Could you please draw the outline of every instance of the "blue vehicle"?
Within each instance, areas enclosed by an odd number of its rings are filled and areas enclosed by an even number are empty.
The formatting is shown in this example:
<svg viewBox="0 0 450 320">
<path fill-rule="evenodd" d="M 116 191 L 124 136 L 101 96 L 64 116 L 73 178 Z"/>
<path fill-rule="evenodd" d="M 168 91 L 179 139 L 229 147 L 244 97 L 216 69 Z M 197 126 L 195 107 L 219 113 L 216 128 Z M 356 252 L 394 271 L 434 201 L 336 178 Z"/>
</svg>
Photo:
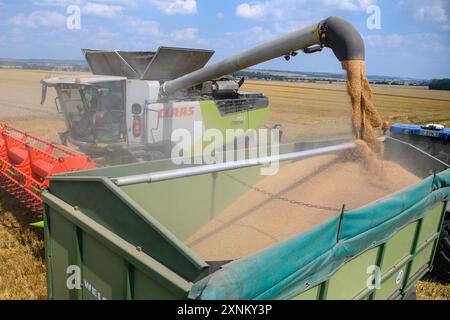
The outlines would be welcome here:
<svg viewBox="0 0 450 320">
<path fill-rule="evenodd" d="M 398 139 L 409 143 L 430 154 L 440 160 L 450 165 L 450 128 L 445 128 L 444 126 L 436 124 L 419 125 L 409 124 L 395 124 L 390 127 L 390 134 L 392 138 Z"/>
</svg>

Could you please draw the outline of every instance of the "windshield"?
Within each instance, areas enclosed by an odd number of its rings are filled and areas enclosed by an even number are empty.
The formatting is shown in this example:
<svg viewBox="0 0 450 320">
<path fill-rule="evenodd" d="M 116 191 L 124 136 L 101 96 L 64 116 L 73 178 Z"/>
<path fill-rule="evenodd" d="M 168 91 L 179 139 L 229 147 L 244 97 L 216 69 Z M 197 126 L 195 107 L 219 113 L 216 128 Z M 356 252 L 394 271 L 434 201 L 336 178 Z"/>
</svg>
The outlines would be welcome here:
<svg viewBox="0 0 450 320">
<path fill-rule="evenodd" d="M 112 143 L 124 141 L 125 137 L 124 81 L 113 81 L 108 82 L 97 83 L 91 86 L 83 86 L 63 85 L 59 87 L 59 98 L 61 105 L 62 111 L 66 118 L 67 125 L 71 135 L 74 139 L 85 142 L 93 142 Z"/>
</svg>

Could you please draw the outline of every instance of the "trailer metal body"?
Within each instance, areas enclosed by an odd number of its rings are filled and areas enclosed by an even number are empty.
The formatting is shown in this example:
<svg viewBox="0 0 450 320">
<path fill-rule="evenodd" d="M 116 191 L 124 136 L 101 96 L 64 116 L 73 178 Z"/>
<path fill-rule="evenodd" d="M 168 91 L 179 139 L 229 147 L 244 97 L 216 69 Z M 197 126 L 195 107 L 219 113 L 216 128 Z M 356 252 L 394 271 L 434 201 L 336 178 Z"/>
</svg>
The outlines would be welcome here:
<svg viewBox="0 0 450 320">
<path fill-rule="evenodd" d="M 431 269 L 450 191 L 450 173 L 446 164 L 405 143 L 387 137 L 385 143 L 387 159 L 395 161 L 425 180 L 418 185 L 332 219 L 311 230 L 249 256 L 230 262 L 204 261 L 182 242 L 245 191 L 245 186 L 233 184 L 220 170 L 186 166 L 183 170 L 164 160 L 51 176 L 51 188 L 43 194 L 45 205 L 45 237 L 48 289 L 50 299 L 402 299 L 420 278 Z M 336 145 L 335 141 L 310 144 L 306 143 L 284 146 L 281 153 L 285 163 L 304 155 L 303 151 L 312 150 L 320 151 Z M 223 170 L 251 184 L 258 180 L 261 164 L 257 162 L 250 165 L 233 165 Z M 155 180 L 130 180 L 129 177 L 150 177 L 160 177 Z M 74 274 L 79 276 L 78 283 L 69 281 Z"/>
</svg>

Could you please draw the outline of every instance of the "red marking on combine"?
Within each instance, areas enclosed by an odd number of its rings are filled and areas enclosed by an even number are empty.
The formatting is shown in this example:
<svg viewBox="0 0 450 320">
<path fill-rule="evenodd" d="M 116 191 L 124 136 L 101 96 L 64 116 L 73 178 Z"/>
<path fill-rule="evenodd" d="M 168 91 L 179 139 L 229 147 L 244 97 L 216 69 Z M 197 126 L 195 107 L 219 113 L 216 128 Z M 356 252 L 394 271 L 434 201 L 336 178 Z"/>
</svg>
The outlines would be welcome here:
<svg viewBox="0 0 450 320">
<path fill-rule="evenodd" d="M 168 118 L 185 117 L 194 115 L 195 111 L 195 107 L 185 107 L 181 108 L 175 108 L 161 109 L 159 112 L 159 118 Z"/>
<path fill-rule="evenodd" d="M 49 182 L 46 178 L 54 174 L 68 172 L 91 169 L 96 167 L 94 161 L 86 156 L 52 143 L 46 141 L 5 124 L 0 124 L 0 187 L 18 200 L 34 212 L 41 215 L 43 212 L 41 193 L 43 188 L 49 186 Z"/>
</svg>

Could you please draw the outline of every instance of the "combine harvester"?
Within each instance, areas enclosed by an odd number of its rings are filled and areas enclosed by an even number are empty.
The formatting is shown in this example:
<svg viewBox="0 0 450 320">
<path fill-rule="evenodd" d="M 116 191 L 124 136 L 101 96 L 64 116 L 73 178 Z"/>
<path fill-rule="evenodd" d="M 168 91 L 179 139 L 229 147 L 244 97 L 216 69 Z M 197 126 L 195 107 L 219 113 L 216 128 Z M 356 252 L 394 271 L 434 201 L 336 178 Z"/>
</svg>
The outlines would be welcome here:
<svg viewBox="0 0 450 320">
<path fill-rule="evenodd" d="M 164 158 L 171 147 L 169 134 L 178 127 L 194 132 L 194 120 L 203 120 L 203 129 L 258 128 L 268 120 L 268 100 L 262 94 L 240 92 L 242 81 L 236 82 L 224 77 L 237 71 L 282 56 L 289 58 L 301 50 L 306 53 L 318 52 L 329 46 L 340 61 L 364 59 L 364 43 L 359 33 L 347 22 L 333 17 L 213 64 L 204 66 L 213 52 L 160 47 L 157 53 L 148 52 L 134 53 L 85 50 L 86 58 L 96 76 L 48 79 L 43 81 L 43 98 L 48 87 L 56 87 L 58 105 L 65 118 L 68 131 L 62 135 L 63 141 L 76 145 L 89 155 L 107 157 L 117 154 L 140 163 L 67 173 L 54 174 L 49 177 L 50 187 L 41 194 L 44 201 L 46 262 L 49 299 L 405 299 L 414 291 L 414 284 L 432 269 L 442 227 L 447 218 L 445 209 L 450 193 L 450 173 L 448 165 L 408 144 L 389 137 L 383 138 L 386 160 L 394 161 L 424 181 L 417 185 L 351 211 L 339 208 L 327 221 L 309 230 L 250 254 L 229 259 L 205 259 L 188 244 L 188 240 L 261 179 L 260 170 L 263 165 L 277 160 L 285 165 L 295 161 L 352 150 L 357 145 L 349 139 L 299 143 L 281 146 L 280 155 L 217 164 L 181 167 Z M 67 286 L 68 269 L 75 272 L 78 279 L 71 288 Z M 449 264 L 442 264 L 441 275 L 449 275 Z M 232 246 L 242 247 L 247 244 L 231 241 Z M 297 201 L 292 205 L 311 206 Z M 448 233 L 440 243 L 448 243 Z M 278 196 L 266 193 L 271 199 Z"/>
</svg>

